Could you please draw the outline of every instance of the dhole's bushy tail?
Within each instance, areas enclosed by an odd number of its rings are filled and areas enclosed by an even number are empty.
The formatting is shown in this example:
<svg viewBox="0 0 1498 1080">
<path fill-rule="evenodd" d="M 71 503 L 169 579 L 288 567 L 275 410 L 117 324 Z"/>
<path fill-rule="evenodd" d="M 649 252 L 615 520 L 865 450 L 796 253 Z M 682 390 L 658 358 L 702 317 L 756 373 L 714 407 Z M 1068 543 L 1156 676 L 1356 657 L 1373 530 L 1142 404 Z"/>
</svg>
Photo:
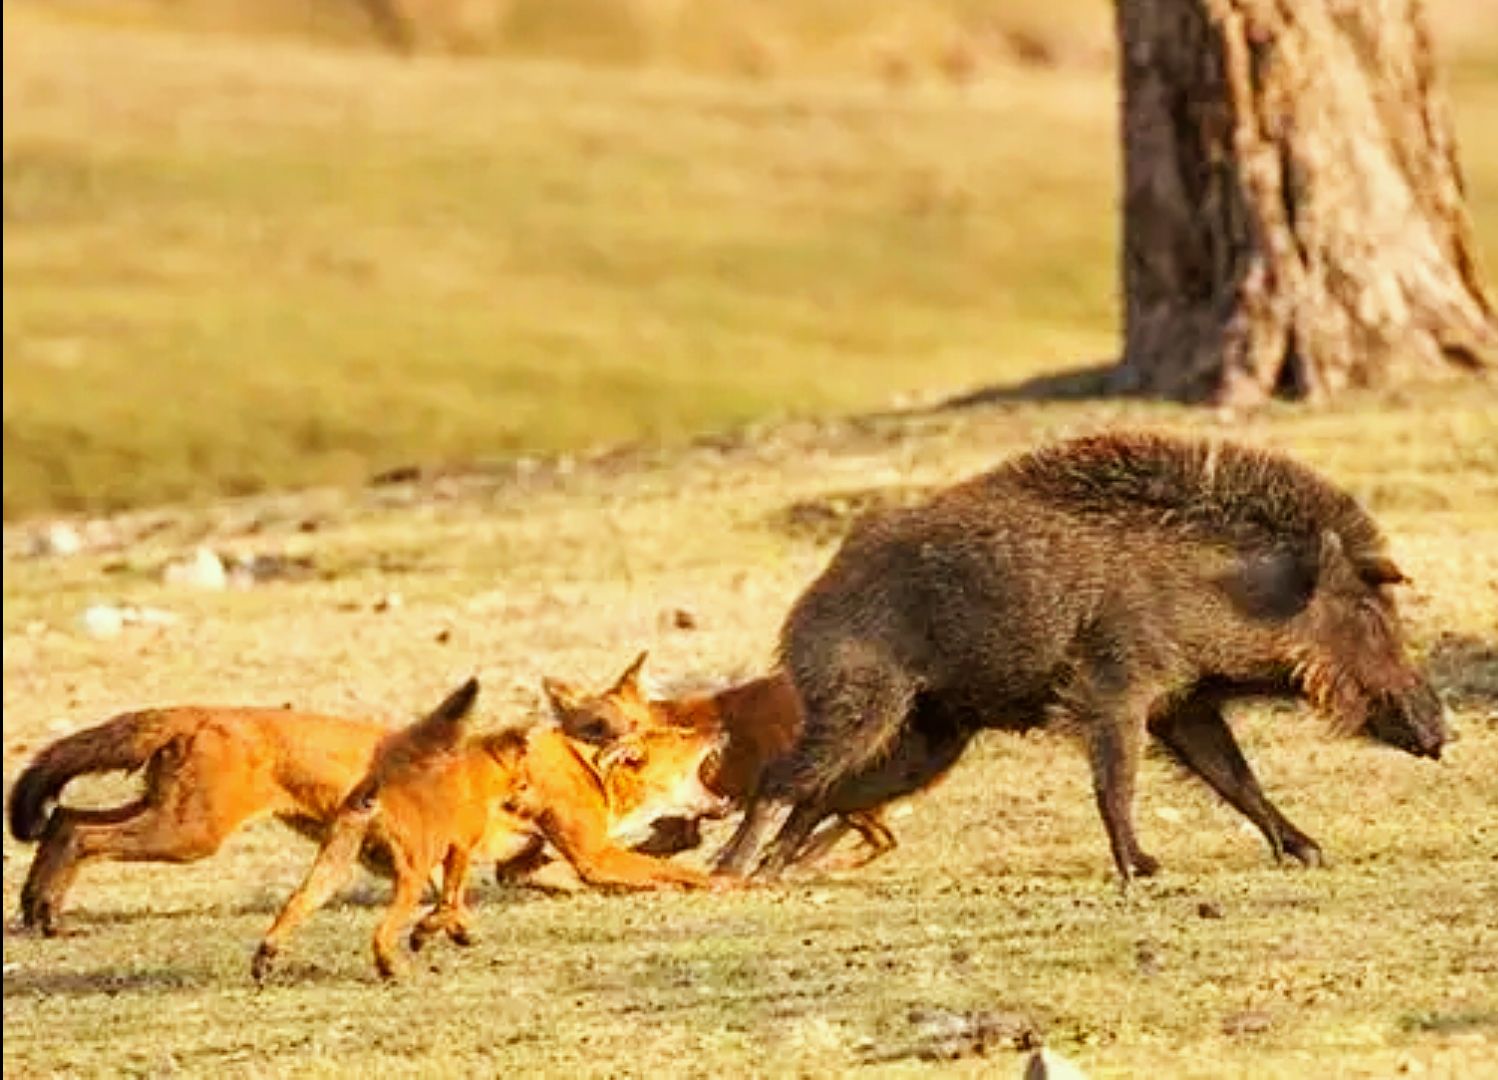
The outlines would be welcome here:
<svg viewBox="0 0 1498 1080">
<path fill-rule="evenodd" d="M 50 819 L 54 800 L 71 779 L 80 775 L 120 770 L 133 771 L 146 764 L 179 731 L 180 719 L 158 709 L 122 714 L 103 723 L 65 737 L 44 748 L 18 778 L 12 790 L 8 810 L 10 832 L 19 841 L 34 842 L 41 837 Z"/>
</svg>

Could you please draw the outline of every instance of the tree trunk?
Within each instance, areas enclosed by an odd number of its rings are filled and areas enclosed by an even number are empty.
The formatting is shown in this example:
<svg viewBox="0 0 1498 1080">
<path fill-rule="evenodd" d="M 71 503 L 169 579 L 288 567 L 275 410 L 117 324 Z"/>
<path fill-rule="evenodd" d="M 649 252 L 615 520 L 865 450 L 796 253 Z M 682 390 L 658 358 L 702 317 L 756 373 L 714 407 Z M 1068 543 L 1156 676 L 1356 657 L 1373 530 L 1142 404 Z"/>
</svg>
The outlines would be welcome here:
<svg viewBox="0 0 1498 1080">
<path fill-rule="evenodd" d="M 1123 96 L 1125 352 L 1113 382 L 1118 389 L 1196 401 L 1244 404 L 1270 397 L 1325 398 L 1348 386 L 1382 384 L 1422 375 L 1490 366 L 1498 356 L 1498 318 L 1478 267 L 1448 108 L 1435 79 L 1432 48 L 1421 0 L 1116 0 Z"/>
</svg>

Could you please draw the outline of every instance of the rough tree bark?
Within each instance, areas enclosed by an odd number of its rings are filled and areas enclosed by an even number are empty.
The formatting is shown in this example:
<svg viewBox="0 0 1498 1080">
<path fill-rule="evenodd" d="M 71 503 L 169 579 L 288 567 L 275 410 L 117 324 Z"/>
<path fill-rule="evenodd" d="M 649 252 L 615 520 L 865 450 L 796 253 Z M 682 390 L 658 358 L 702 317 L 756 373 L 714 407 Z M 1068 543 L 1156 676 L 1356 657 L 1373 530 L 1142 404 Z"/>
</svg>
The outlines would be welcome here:
<svg viewBox="0 0 1498 1080">
<path fill-rule="evenodd" d="M 1498 353 L 1498 318 L 1478 266 L 1447 102 L 1436 81 L 1431 41 L 1421 0 L 1116 0 L 1123 97 L 1123 279 L 1127 343 L 1114 383 L 1119 390 L 1241 405 L 1273 395 L 1323 399 L 1350 385 L 1377 385 L 1419 375 L 1490 366 Z"/>
</svg>

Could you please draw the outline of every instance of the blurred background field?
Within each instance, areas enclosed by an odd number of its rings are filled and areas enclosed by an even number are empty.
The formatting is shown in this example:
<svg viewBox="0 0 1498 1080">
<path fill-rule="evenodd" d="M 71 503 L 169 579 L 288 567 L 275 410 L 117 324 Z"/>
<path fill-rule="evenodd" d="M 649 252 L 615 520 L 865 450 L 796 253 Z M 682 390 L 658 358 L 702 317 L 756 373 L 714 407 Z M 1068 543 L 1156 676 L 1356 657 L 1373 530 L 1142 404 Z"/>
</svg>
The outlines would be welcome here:
<svg viewBox="0 0 1498 1080">
<path fill-rule="evenodd" d="M 1102 0 L 952 0 L 934 4 L 600 0 L 421 3 L 386 6 L 383 24 L 355 0 L 8 1 L 4 6 L 4 513 L 7 518 L 357 480 L 393 467 L 664 441 L 778 418 L 866 411 L 1105 362 L 1116 352 L 1116 99 L 1110 6 Z M 1431 5 L 1462 144 L 1472 210 L 1488 265 L 1498 264 L 1498 6 L 1441 0 Z M 405 51 L 391 47 L 390 13 L 403 19 Z"/>
</svg>

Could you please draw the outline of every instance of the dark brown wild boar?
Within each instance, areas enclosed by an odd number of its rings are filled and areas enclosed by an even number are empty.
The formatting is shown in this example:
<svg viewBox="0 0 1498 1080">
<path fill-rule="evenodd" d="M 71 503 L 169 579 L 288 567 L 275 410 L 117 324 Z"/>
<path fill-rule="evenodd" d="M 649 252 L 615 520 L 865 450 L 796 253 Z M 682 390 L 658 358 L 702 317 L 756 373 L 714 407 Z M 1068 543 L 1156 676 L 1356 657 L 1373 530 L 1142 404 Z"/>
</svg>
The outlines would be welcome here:
<svg viewBox="0 0 1498 1080">
<path fill-rule="evenodd" d="M 797 600 L 781 628 L 780 657 L 805 702 L 804 731 L 796 747 L 770 770 L 718 864 L 721 872 L 742 872 L 777 800 L 795 804 L 759 868 L 774 875 L 792 859 L 845 785 L 854 784 L 913 732 L 934 721 L 968 731 L 1063 725 L 1083 737 L 1116 868 L 1123 881 L 1158 869 L 1136 841 L 1131 812 L 1140 745 L 1146 731 L 1262 831 L 1277 858 L 1286 852 L 1305 863 L 1320 862 L 1320 848 L 1265 797 L 1223 718 L 1223 704 L 1246 695 L 1303 696 L 1342 731 L 1362 731 L 1417 756 L 1438 757 L 1446 737 L 1441 701 L 1405 650 L 1392 587 L 1406 579 L 1387 554 L 1378 527 L 1350 496 L 1288 457 L 1239 445 L 1116 432 L 1042 448 L 940 493 L 923 506 L 877 514 L 857 523 L 827 568 Z"/>
</svg>

